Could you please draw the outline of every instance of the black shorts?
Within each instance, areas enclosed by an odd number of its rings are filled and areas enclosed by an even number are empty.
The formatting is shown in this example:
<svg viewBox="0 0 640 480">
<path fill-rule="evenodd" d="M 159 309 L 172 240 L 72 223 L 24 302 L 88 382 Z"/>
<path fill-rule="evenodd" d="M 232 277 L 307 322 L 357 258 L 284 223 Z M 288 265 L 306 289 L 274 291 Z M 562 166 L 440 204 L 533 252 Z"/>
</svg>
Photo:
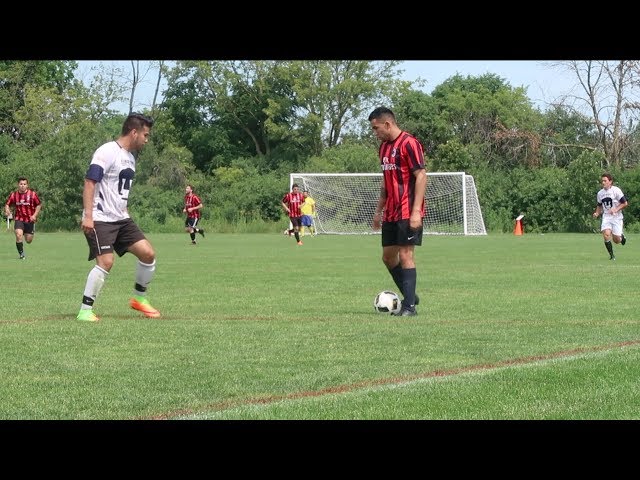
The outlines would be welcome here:
<svg viewBox="0 0 640 480">
<path fill-rule="evenodd" d="M 401 246 L 414 245 L 419 246 L 422 244 L 423 226 L 416 230 L 411 229 L 409 226 L 409 220 L 402 220 L 395 222 L 383 222 L 381 231 L 382 233 L 382 246 Z"/>
<path fill-rule="evenodd" d="M 19 229 L 23 230 L 23 234 L 29 234 L 33 235 L 35 232 L 35 224 L 32 222 L 24 222 L 19 220 L 15 220 L 14 225 L 14 230 Z"/>
<path fill-rule="evenodd" d="M 191 228 L 195 228 L 199 220 L 199 218 L 193 217 L 187 217 L 185 221 L 185 227 Z"/>
<path fill-rule="evenodd" d="M 94 231 L 85 234 L 89 248 L 89 261 L 94 259 L 99 255 L 116 252 L 121 257 L 128 251 L 128 247 L 141 240 L 146 239 L 145 235 L 131 219 L 127 219 L 115 222 L 102 222 L 98 221 L 94 222 Z"/>
<path fill-rule="evenodd" d="M 302 217 L 290 217 L 290 221 L 293 227 L 300 227 L 302 226 L 301 221 Z"/>
</svg>

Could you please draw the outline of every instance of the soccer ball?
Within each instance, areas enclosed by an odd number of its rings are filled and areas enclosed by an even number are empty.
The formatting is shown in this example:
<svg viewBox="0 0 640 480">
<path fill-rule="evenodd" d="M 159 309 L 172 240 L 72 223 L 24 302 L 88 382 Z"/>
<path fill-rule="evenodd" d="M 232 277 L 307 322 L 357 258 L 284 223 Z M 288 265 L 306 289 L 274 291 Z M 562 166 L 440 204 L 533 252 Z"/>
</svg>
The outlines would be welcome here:
<svg viewBox="0 0 640 480">
<path fill-rule="evenodd" d="M 382 291 L 376 295 L 373 303 L 375 311 L 379 313 L 398 313 L 401 309 L 402 306 L 400 297 L 393 291 Z"/>
</svg>

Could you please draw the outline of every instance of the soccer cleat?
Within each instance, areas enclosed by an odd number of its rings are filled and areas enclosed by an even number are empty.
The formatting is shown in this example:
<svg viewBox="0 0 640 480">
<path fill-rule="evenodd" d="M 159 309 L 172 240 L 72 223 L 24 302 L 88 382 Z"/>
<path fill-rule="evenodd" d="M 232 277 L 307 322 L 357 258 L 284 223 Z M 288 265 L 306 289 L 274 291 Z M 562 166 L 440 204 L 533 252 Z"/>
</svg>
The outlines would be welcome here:
<svg viewBox="0 0 640 480">
<path fill-rule="evenodd" d="M 199 229 L 198 232 L 201 236 L 202 234 L 203 239 L 205 237 L 205 233 L 203 229 Z"/>
<path fill-rule="evenodd" d="M 192 245 L 196 245 L 197 244 L 195 240 L 194 239 L 191 243 Z"/>
<path fill-rule="evenodd" d="M 302 241 L 298 241 L 297 244 L 298 245 L 303 245 L 303 242 Z"/>
<path fill-rule="evenodd" d="M 615 255 L 610 255 L 610 260 L 616 261 L 614 260 L 616 260 Z"/>
<path fill-rule="evenodd" d="M 25 255 L 24 253 L 20 253 L 19 258 L 20 260 L 24 260 L 25 259 Z"/>
<path fill-rule="evenodd" d="M 129 302 L 130 307 L 143 313 L 146 317 L 151 318 L 156 318 L 160 317 L 160 312 L 156 309 L 150 305 L 149 301 L 144 297 L 138 296 L 134 296 Z"/>
<path fill-rule="evenodd" d="M 625 236 L 623 235 L 622 234 L 621 240 L 621 244 L 624 245 L 626 244 L 626 240 L 627 241 Z"/>
<path fill-rule="evenodd" d="M 78 320 L 82 321 L 95 322 L 99 321 L 99 317 L 96 316 L 92 309 L 81 309 L 78 314 L 76 318 Z"/>
<path fill-rule="evenodd" d="M 404 308 L 404 307 L 397 313 L 393 313 L 390 315 L 397 316 L 416 316 L 418 312 L 414 309 Z"/>
</svg>

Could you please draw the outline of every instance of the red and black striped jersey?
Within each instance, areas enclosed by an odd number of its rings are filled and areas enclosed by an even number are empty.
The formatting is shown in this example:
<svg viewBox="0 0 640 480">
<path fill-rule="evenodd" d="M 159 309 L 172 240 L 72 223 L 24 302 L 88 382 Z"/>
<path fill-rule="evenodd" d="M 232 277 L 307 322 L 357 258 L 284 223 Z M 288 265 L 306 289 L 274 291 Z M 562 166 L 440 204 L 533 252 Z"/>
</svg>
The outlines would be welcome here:
<svg viewBox="0 0 640 480">
<path fill-rule="evenodd" d="M 10 209 L 15 205 L 14 220 L 26 222 L 32 222 L 31 217 L 35 212 L 37 206 L 41 204 L 41 202 L 36 192 L 32 190 L 28 189 L 23 193 L 16 191 L 11 193 L 6 203 Z"/>
<path fill-rule="evenodd" d="M 403 131 L 395 140 L 382 143 L 379 150 L 379 155 L 386 197 L 383 221 L 392 222 L 409 219 L 413 205 L 415 186 L 414 170 L 425 168 L 425 161 L 422 144 L 412 135 Z M 425 215 L 424 199 L 421 199 L 421 217 Z"/>
<path fill-rule="evenodd" d="M 184 208 L 187 209 L 187 218 L 200 218 L 201 216 L 200 209 L 197 209 L 190 212 L 189 213 L 188 208 L 196 207 L 202 203 L 200 199 L 195 193 L 185 194 L 184 200 L 185 206 Z"/>
<path fill-rule="evenodd" d="M 304 201 L 303 193 L 300 192 L 296 193 L 290 192 L 285 194 L 281 202 L 288 206 L 289 210 L 289 217 L 292 218 L 297 217 L 301 217 L 302 215 L 300 207 Z"/>
</svg>

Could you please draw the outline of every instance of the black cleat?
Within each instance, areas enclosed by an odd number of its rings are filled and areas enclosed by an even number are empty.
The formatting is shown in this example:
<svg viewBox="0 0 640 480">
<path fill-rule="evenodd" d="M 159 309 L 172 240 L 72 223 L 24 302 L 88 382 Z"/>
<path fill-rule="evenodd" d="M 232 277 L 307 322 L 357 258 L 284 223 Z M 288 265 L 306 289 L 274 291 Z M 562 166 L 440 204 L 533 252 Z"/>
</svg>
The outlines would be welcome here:
<svg viewBox="0 0 640 480">
<path fill-rule="evenodd" d="M 200 229 L 199 228 L 198 233 L 203 236 L 203 238 L 205 237 L 205 233 L 203 229 Z"/>
<path fill-rule="evenodd" d="M 191 243 L 192 245 L 196 245 L 196 241 L 194 239 Z"/>
<path fill-rule="evenodd" d="M 20 253 L 19 258 L 20 260 L 24 260 L 25 259 L 25 255 L 24 253 Z"/>
<path fill-rule="evenodd" d="M 625 236 L 623 235 L 622 234 L 621 240 L 621 244 L 624 245 L 626 244 L 626 240 L 627 241 Z"/>
<path fill-rule="evenodd" d="M 390 315 L 397 316 L 416 316 L 417 314 L 416 309 L 403 308 L 397 313 L 393 313 Z"/>
<path fill-rule="evenodd" d="M 615 255 L 611 255 L 610 257 L 610 261 L 611 260 L 615 261 L 616 260 Z"/>
</svg>

